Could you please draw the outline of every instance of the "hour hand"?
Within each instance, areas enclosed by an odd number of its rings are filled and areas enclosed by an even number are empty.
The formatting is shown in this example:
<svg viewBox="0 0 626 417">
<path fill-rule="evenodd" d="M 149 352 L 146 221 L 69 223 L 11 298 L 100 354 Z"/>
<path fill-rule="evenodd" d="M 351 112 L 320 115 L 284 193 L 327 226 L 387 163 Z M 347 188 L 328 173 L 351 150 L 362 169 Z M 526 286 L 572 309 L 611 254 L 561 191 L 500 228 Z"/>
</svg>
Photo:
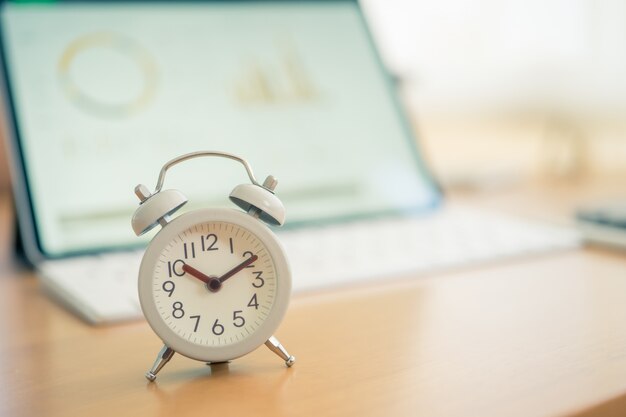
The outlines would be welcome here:
<svg viewBox="0 0 626 417">
<path fill-rule="evenodd" d="M 200 280 L 207 284 L 211 281 L 212 278 L 186 263 L 184 263 L 182 268 L 184 272 Z"/>
<path fill-rule="evenodd" d="M 184 263 L 182 268 L 184 272 L 190 275 L 195 278 L 196 278 L 205 283 L 210 292 L 217 292 L 221 287 L 221 282 L 217 277 L 213 276 L 209 276 L 205 274 L 193 267 L 186 263 Z"/>
</svg>

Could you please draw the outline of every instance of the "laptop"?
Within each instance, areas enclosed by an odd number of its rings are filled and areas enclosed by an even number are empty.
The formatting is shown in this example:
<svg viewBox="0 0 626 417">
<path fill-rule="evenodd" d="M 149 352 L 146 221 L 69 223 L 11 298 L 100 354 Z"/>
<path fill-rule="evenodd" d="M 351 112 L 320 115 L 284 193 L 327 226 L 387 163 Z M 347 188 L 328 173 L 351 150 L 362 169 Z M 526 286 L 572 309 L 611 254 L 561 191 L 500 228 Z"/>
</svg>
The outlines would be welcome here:
<svg viewBox="0 0 626 417">
<path fill-rule="evenodd" d="M 131 230 L 130 218 L 138 203 L 132 189 L 139 183 L 153 184 L 162 165 L 173 157 L 196 150 L 220 150 L 246 157 L 260 177 L 272 174 L 279 179 L 277 193 L 287 208 L 287 227 L 278 231 L 292 265 L 295 292 L 320 291 L 384 277 L 423 273 L 473 263 L 573 247 L 580 243 L 577 234 L 569 230 L 494 213 L 446 208 L 441 193 L 427 167 L 396 96 L 395 86 L 383 67 L 357 1 L 193 1 L 3 2 L 0 12 L 0 40 L 5 136 L 8 145 L 21 244 L 28 260 L 35 267 L 46 290 L 90 323 L 101 323 L 141 317 L 135 282 L 143 248 L 153 233 L 139 240 Z M 234 186 L 247 181 L 243 171 L 227 161 L 197 160 L 172 173 L 166 186 L 181 189 L 190 199 L 187 210 L 210 206 L 229 206 L 228 195 Z"/>
</svg>

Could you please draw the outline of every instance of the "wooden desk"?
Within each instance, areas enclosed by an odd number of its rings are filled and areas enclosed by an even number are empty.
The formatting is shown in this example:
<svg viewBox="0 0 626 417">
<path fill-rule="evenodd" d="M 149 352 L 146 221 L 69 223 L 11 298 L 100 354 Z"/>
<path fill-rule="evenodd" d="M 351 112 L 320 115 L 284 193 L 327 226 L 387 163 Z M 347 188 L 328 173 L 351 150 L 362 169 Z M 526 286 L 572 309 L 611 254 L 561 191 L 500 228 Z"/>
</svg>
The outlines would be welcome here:
<svg viewBox="0 0 626 417">
<path fill-rule="evenodd" d="M 8 235 L 3 234 L 0 281 L 0 416 L 108 416 L 191 415 L 282 416 L 316 415 L 333 416 L 556 416 L 565 415 L 626 416 L 626 255 L 597 249 L 576 250 L 422 278 L 401 277 L 339 291 L 296 296 L 277 336 L 299 360 L 290 370 L 264 347 L 228 365 L 209 367 L 177 355 L 151 385 L 143 377 L 162 344 L 143 321 L 97 328 L 86 325 L 43 295 L 33 274 L 10 263 L 7 247 Z M 528 192 L 508 198 L 509 207 L 532 207 L 557 201 L 574 200 L 582 188 L 575 186 L 566 189 Z M 4 231 L 8 220 L 6 204 L 1 218 Z"/>
</svg>

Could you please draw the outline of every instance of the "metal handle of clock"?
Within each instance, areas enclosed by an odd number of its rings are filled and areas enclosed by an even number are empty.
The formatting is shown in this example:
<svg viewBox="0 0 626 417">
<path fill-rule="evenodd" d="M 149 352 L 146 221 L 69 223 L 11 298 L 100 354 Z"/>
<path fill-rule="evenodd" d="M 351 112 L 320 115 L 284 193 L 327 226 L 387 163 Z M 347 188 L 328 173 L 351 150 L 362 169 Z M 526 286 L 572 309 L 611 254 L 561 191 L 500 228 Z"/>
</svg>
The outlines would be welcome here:
<svg viewBox="0 0 626 417">
<path fill-rule="evenodd" d="M 175 158 L 165 163 L 161 169 L 154 193 L 160 192 L 163 186 L 167 170 L 176 165 L 187 160 L 200 157 L 221 157 L 237 161 L 243 165 L 246 170 L 248 176 L 253 184 L 263 186 L 256 180 L 251 167 L 246 160 L 233 154 L 216 151 L 199 151 L 185 154 Z"/>
</svg>

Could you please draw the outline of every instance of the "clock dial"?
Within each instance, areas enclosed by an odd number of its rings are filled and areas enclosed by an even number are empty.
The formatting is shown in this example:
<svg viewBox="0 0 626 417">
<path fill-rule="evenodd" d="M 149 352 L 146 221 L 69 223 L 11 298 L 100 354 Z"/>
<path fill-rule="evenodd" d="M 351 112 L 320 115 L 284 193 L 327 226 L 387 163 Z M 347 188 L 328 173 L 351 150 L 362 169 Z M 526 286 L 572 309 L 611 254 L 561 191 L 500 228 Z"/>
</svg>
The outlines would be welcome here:
<svg viewBox="0 0 626 417">
<path fill-rule="evenodd" d="M 245 340 L 256 331 L 269 316 L 274 304 L 277 289 L 276 270 L 273 259 L 264 243 L 249 230 L 239 225 L 223 221 L 210 221 L 199 223 L 184 230 L 166 244 L 158 256 L 152 276 L 152 293 L 158 313 L 166 326 L 183 339 L 194 344 L 204 346 L 223 346 L 236 344 Z"/>
</svg>

